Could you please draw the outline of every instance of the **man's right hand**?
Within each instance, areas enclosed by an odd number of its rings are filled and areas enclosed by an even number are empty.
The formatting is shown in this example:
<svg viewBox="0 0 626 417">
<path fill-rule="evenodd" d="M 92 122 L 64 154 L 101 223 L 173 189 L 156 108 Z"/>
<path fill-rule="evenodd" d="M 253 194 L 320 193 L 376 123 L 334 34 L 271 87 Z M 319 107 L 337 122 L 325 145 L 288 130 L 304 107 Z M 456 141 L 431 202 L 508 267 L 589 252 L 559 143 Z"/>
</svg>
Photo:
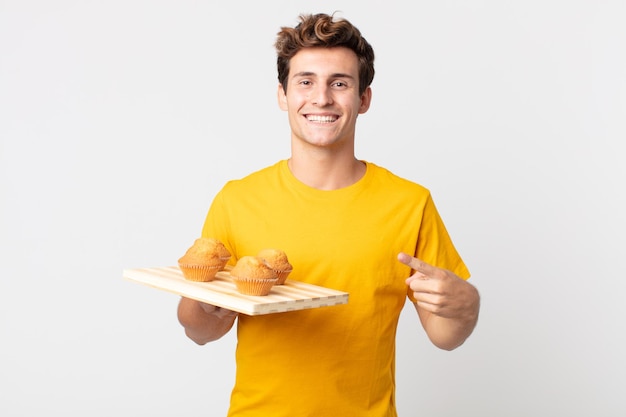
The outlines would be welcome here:
<svg viewBox="0 0 626 417">
<path fill-rule="evenodd" d="M 197 344 L 202 345 L 220 338 L 224 335 L 231 329 L 238 314 L 237 312 L 213 305 L 182 297 L 179 303 L 178 310 L 178 317 L 179 321 L 184 328 L 187 336 Z"/>
<path fill-rule="evenodd" d="M 201 302 L 198 302 L 201 308 L 208 314 L 212 314 L 221 319 L 232 317 L 237 317 L 239 313 L 235 311 L 229 310 L 225 308 Z"/>
</svg>

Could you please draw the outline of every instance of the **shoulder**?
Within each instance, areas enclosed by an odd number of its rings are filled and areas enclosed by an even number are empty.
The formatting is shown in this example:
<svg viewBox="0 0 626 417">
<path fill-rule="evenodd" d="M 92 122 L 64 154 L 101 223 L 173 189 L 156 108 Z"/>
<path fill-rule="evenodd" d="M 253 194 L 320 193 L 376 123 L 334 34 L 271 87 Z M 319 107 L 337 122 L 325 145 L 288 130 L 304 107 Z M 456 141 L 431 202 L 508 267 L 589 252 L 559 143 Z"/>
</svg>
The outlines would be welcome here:
<svg viewBox="0 0 626 417">
<path fill-rule="evenodd" d="M 388 187 L 395 188 L 402 191 L 421 194 L 425 195 L 429 195 L 430 193 L 429 189 L 418 183 L 408 179 L 399 176 L 388 169 L 377 165 L 368 161 L 364 161 L 367 165 L 368 172 L 371 174 L 372 181 Z"/>
<path fill-rule="evenodd" d="M 247 190 L 254 189 L 262 185 L 266 185 L 270 180 L 279 176 L 280 175 L 281 165 L 287 162 L 282 160 L 274 164 L 253 172 L 241 178 L 228 181 L 223 187 L 221 192 L 235 192 L 239 190 Z"/>
</svg>

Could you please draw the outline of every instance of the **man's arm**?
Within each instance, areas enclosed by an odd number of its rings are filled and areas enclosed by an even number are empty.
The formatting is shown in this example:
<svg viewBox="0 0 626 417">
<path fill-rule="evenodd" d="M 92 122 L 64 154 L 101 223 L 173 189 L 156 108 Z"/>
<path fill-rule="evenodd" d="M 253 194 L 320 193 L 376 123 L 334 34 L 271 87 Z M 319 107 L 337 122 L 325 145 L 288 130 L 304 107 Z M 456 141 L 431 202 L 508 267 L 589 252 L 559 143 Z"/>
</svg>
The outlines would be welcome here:
<svg viewBox="0 0 626 417">
<path fill-rule="evenodd" d="M 407 254 L 402 253 L 397 256 L 399 261 L 411 267 L 416 272 L 405 281 L 411 290 L 416 301 L 415 306 L 421 322 L 429 338 L 437 347 L 447 350 L 452 350 L 463 344 L 473 331 L 477 323 L 480 306 L 480 296 L 475 287 L 448 270 L 437 268 Z"/>
<path fill-rule="evenodd" d="M 197 344 L 202 345 L 220 338 L 224 335 L 231 329 L 238 314 L 237 312 L 232 311 L 183 297 L 180 301 L 178 307 L 178 320 L 184 328 L 187 336 Z"/>
</svg>

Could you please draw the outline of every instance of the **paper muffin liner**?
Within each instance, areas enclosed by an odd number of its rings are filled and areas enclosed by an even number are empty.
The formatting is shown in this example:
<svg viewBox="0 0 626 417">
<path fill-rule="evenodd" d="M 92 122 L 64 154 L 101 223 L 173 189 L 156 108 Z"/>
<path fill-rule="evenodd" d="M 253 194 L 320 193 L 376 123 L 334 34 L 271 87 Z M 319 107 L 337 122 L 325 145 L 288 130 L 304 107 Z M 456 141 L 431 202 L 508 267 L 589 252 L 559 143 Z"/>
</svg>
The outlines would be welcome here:
<svg viewBox="0 0 626 417">
<path fill-rule="evenodd" d="M 215 265 L 196 265 L 178 263 L 181 270 L 185 279 L 192 281 L 201 282 L 209 282 L 213 280 L 218 272 L 221 270 L 222 266 L 221 264 Z"/>
<path fill-rule="evenodd" d="M 274 278 L 267 279 L 255 278 L 236 277 L 232 277 L 236 285 L 237 289 L 241 294 L 263 296 L 268 295 L 272 287 L 277 283 L 278 279 Z"/>
<path fill-rule="evenodd" d="M 283 285 L 285 282 L 288 276 L 292 271 L 292 269 L 287 269 L 289 270 L 273 270 L 276 272 L 277 276 L 277 281 L 275 285 Z"/>
</svg>

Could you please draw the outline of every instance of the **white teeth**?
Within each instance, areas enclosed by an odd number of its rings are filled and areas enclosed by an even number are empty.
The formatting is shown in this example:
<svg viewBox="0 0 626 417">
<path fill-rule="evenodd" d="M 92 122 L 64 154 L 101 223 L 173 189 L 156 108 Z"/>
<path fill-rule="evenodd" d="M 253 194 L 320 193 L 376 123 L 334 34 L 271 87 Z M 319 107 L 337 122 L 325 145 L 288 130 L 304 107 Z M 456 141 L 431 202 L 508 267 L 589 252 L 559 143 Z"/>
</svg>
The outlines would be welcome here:
<svg viewBox="0 0 626 417">
<path fill-rule="evenodd" d="M 312 115 L 308 115 L 306 119 L 313 122 L 326 123 L 330 123 L 335 121 L 337 117 L 333 116 L 324 116 Z"/>
</svg>

